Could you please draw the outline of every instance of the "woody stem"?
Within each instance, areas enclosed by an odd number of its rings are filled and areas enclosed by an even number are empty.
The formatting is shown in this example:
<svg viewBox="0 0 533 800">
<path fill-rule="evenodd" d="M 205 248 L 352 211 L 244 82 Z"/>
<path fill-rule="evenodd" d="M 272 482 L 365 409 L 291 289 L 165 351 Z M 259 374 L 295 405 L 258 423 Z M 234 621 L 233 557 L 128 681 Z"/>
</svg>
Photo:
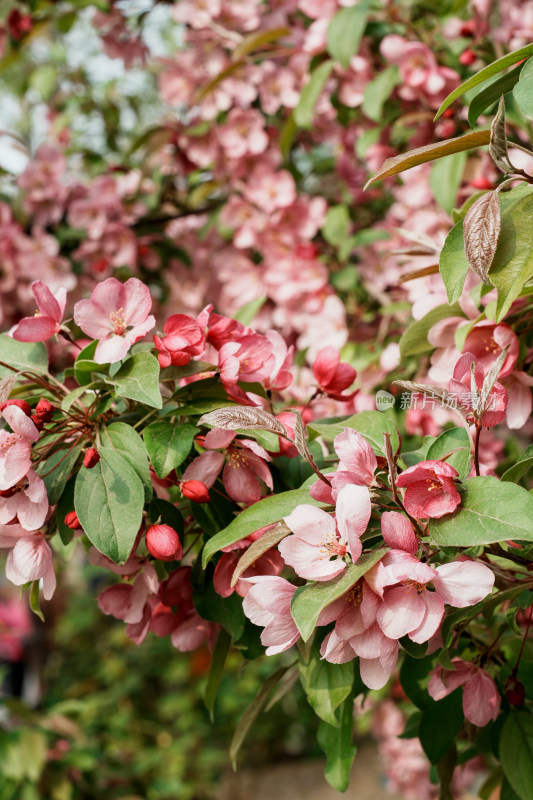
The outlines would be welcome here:
<svg viewBox="0 0 533 800">
<path fill-rule="evenodd" d="M 474 464 L 475 468 L 476 476 L 480 476 L 479 455 L 479 445 L 481 430 L 481 426 L 476 422 L 475 446 L 474 449 Z"/>
</svg>

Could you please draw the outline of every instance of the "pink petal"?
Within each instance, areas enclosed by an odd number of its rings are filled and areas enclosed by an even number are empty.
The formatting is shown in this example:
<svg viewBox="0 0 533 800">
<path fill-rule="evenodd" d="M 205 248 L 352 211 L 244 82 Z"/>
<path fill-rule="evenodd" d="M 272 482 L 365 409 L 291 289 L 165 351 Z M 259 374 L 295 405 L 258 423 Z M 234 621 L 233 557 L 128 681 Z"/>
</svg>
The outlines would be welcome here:
<svg viewBox="0 0 533 800">
<path fill-rule="evenodd" d="M 17 406 L 12 405 L 5 408 L 2 414 L 14 432 L 25 439 L 35 443 L 39 437 L 39 432 L 32 420 Z"/>
<path fill-rule="evenodd" d="M 384 668 L 379 658 L 369 659 L 360 658 L 360 674 L 362 682 L 369 688 L 374 690 L 378 690 L 384 687 L 388 681 L 392 672 Z"/>
<path fill-rule="evenodd" d="M 0 490 L 4 490 L 9 489 L 24 478 L 31 466 L 30 453 L 30 442 L 21 439 L 20 441 L 10 446 L 4 458 L 0 460 Z"/>
<path fill-rule="evenodd" d="M 110 313 L 117 310 L 116 305 L 107 310 L 103 308 L 92 300 L 84 299 L 75 303 L 74 310 L 74 320 L 84 333 L 91 338 L 101 340 L 113 331 L 113 327 L 110 316 Z M 97 288 L 102 285 L 98 284 Z M 107 281 L 102 282 L 107 284 Z"/>
<path fill-rule="evenodd" d="M 346 663 L 353 660 L 355 656 L 353 649 L 348 642 L 341 639 L 336 635 L 334 630 L 324 638 L 321 647 L 320 652 L 323 658 L 331 663 L 337 664 Z"/>
<path fill-rule="evenodd" d="M 214 428 L 208 432 L 205 437 L 205 447 L 208 449 L 224 449 L 228 447 L 234 439 L 236 435 L 234 431 L 229 431 L 219 428 Z"/>
<path fill-rule="evenodd" d="M 286 564 L 292 567 L 299 576 L 313 580 L 328 580 L 339 574 L 346 566 L 342 560 L 338 558 L 331 560 L 329 554 L 324 548 L 320 548 L 305 541 L 295 535 L 289 535 L 280 542 L 278 548 Z"/>
<path fill-rule="evenodd" d="M 261 499 L 261 488 L 255 475 L 250 469 L 242 468 L 238 462 L 235 466 L 230 462 L 225 465 L 223 472 L 223 480 L 224 486 L 229 496 L 236 501 L 251 505 Z"/>
<path fill-rule="evenodd" d="M 347 485 L 339 492 L 336 505 L 336 512 L 337 526 L 342 539 L 347 545 L 353 562 L 357 561 L 362 551 L 362 544 L 360 538 L 367 528 L 371 513 L 371 504 L 369 491 L 366 486 Z"/>
<path fill-rule="evenodd" d="M 435 592 L 424 590 L 420 596 L 426 604 L 426 612 L 422 621 L 418 627 L 409 633 L 409 637 L 413 642 L 420 643 L 428 641 L 435 633 L 438 629 L 444 614 L 444 604 L 440 596 Z"/>
<path fill-rule="evenodd" d="M 331 516 L 322 510 L 308 504 L 301 504 L 291 514 L 283 519 L 287 526 L 302 540 L 312 545 L 322 545 L 327 539 L 334 540 L 337 538 L 336 527 L 335 522 Z"/>
<path fill-rule="evenodd" d="M 43 316 L 51 318 L 56 324 L 61 322 L 66 299 L 66 289 L 62 286 L 60 298 L 63 302 L 62 308 L 58 301 L 46 284 L 39 280 L 33 282 L 31 288 L 37 304 L 39 311 Z"/>
<path fill-rule="evenodd" d="M 354 636 L 350 638 L 350 643 L 356 654 L 363 658 L 367 658 L 371 659 L 380 657 L 385 650 L 388 649 L 388 638 L 381 629 L 377 622 L 375 623 L 362 633 Z"/>
<path fill-rule="evenodd" d="M 465 716 L 471 723 L 479 727 L 485 726 L 492 720 L 496 719 L 499 712 L 501 701 L 501 697 L 493 680 L 487 672 L 481 669 L 477 669 L 475 673 L 465 684 L 463 690 L 463 708 Z"/>
<path fill-rule="evenodd" d="M 443 602 L 458 608 L 463 608 L 477 603 L 489 594 L 492 590 L 495 578 L 494 573 L 486 566 L 478 562 L 467 560 L 459 560 L 436 567 L 437 575 L 432 581 Z"/>
<path fill-rule="evenodd" d="M 124 317 L 128 326 L 135 326 L 143 323 L 149 314 L 152 306 L 152 300 L 149 289 L 139 279 L 132 277 L 125 282 L 122 286 L 120 306 L 124 308 Z"/>
<path fill-rule="evenodd" d="M 389 638 L 398 639 L 417 628 L 423 621 L 426 611 L 426 605 L 419 595 L 414 586 L 399 586 L 390 588 L 385 591 L 382 603 L 377 612 L 377 620 L 382 630 Z"/>
<path fill-rule="evenodd" d="M 105 338 L 100 339 L 93 358 L 96 363 L 103 364 L 108 364 L 123 360 L 130 348 L 131 344 L 126 337 L 108 333 Z"/>
<path fill-rule="evenodd" d="M 389 547 L 407 552 L 414 556 L 418 549 L 418 540 L 411 523 L 403 514 L 393 511 L 382 513 L 381 524 L 381 529 L 383 537 Z"/>
<path fill-rule="evenodd" d="M 40 342 L 46 340 L 56 333 L 58 328 L 57 324 L 51 317 L 45 316 L 36 316 L 32 317 L 24 317 L 18 324 L 12 333 L 12 337 L 18 341 L 25 342 Z"/>
<path fill-rule="evenodd" d="M 334 438 L 334 447 L 336 452 L 340 460 L 339 471 L 347 471 L 352 473 L 354 477 L 352 482 L 369 486 L 373 480 L 374 473 L 377 467 L 377 459 L 369 443 L 361 434 L 354 430 L 346 428 L 343 433 Z"/>
<path fill-rule="evenodd" d="M 202 482 L 210 489 L 217 479 L 218 475 L 224 464 L 224 455 L 217 452 L 205 452 L 194 459 L 186 469 L 183 475 L 183 481 L 192 480 L 198 480 Z"/>
</svg>

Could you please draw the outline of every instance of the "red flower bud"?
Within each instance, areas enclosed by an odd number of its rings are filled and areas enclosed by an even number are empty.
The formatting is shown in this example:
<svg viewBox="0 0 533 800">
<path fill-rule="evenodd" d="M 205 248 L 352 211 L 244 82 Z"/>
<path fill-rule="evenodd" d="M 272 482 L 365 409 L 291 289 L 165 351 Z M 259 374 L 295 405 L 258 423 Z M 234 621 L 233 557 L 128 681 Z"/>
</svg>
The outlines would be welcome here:
<svg viewBox="0 0 533 800">
<path fill-rule="evenodd" d="M 524 704 L 525 698 L 525 688 L 522 682 L 517 679 L 512 673 L 506 683 L 505 690 L 505 694 L 506 698 L 511 705 L 520 706 Z"/>
<path fill-rule="evenodd" d="M 146 546 L 149 553 L 155 558 L 159 560 L 166 561 L 180 560 L 183 554 L 182 545 L 178 533 L 170 526 L 162 524 L 153 525 L 147 530 L 146 537 Z"/>
<path fill-rule="evenodd" d="M 469 65 L 473 64 L 477 57 L 474 51 L 470 49 L 466 49 L 459 57 L 459 60 L 462 65 Z"/>
<path fill-rule="evenodd" d="M 32 30 L 33 24 L 32 17 L 27 14 L 23 14 L 17 9 L 13 9 L 8 16 L 7 21 L 7 26 L 11 37 L 15 40 L 20 39 L 24 34 L 28 33 Z"/>
<path fill-rule="evenodd" d="M 40 418 L 42 422 L 46 422 L 50 421 L 56 408 L 46 399 L 42 398 L 37 404 L 35 411 L 36 416 Z"/>
<path fill-rule="evenodd" d="M 209 490 L 203 482 L 196 480 L 187 480 L 182 483 L 180 487 L 183 495 L 191 501 L 201 503 L 210 501 Z"/>
<path fill-rule="evenodd" d="M 98 452 L 94 447 L 87 448 L 84 458 L 84 466 L 89 469 L 93 468 L 100 460 L 100 456 Z"/>
<path fill-rule="evenodd" d="M 478 177 L 470 181 L 470 185 L 474 188 L 481 190 L 489 190 L 493 188 L 493 184 L 490 180 L 485 177 Z"/>
<path fill-rule="evenodd" d="M 81 528 L 81 525 L 78 516 L 74 510 L 67 513 L 64 519 L 64 522 L 70 529 L 75 530 Z"/>
<path fill-rule="evenodd" d="M 34 423 L 39 432 L 40 431 L 42 430 L 44 425 L 44 422 L 41 416 L 37 414 L 31 414 L 31 419 Z"/>
<path fill-rule="evenodd" d="M 10 399 L 0 404 L 0 412 L 4 410 L 6 407 L 14 405 L 20 408 L 27 416 L 31 416 L 31 408 L 29 404 L 25 400 L 17 399 Z"/>
</svg>

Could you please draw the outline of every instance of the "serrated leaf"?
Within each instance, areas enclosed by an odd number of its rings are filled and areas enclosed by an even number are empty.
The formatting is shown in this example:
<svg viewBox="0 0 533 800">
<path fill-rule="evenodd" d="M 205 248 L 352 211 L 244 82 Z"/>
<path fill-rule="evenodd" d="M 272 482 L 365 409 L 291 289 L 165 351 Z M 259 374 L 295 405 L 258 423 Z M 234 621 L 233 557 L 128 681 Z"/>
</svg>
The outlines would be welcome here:
<svg viewBox="0 0 533 800">
<path fill-rule="evenodd" d="M 128 462 L 111 450 L 103 449 L 100 460 L 92 469 L 81 468 L 76 479 L 74 497 L 75 509 L 85 533 L 94 546 L 101 552 L 116 563 L 124 563 L 130 555 L 141 523 L 144 504 L 144 492 L 141 480 L 135 471 Z"/>
<path fill-rule="evenodd" d="M 230 431 L 239 430 L 264 430 L 287 438 L 288 434 L 285 426 L 270 413 L 260 408 L 244 406 L 230 406 L 215 410 L 203 415 L 198 422 L 198 425 L 208 425 Z"/>
<path fill-rule="evenodd" d="M 173 470 L 182 464 L 189 454 L 193 443 L 194 436 L 198 434 L 198 430 L 194 425 L 182 423 L 172 423 L 166 420 L 159 420 L 146 427 L 142 433 L 148 456 L 156 474 L 160 478 L 164 478 Z"/>
<path fill-rule="evenodd" d="M 293 113 L 293 118 L 296 125 L 302 128 L 310 128 L 313 120 L 315 106 L 328 78 L 333 70 L 334 65 L 334 61 L 325 61 L 318 66 L 311 74 L 310 79 L 307 84 L 303 87 L 299 101 Z"/>
<path fill-rule="evenodd" d="M 458 510 L 439 519 L 430 519 L 429 526 L 430 539 L 439 546 L 468 547 L 510 540 L 521 541 L 533 541 L 533 497 L 525 489 L 510 482 L 503 482 L 492 476 L 472 477 L 465 482 L 460 506 Z"/>
<path fill-rule="evenodd" d="M 348 565 L 344 571 L 330 581 L 319 581 L 309 584 L 297 590 L 293 597 L 291 605 L 291 613 L 304 641 L 308 640 L 314 631 L 320 612 L 354 586 L 361 577 L 384 556 L 387 550 L 381 549 L 362 554 L 356 563 Z"/>
<path fill-rule="evenodd" d="M 162 409 L 162 399 L 159 387 L 159 377 L 160 369 L 157 357 L 146 351 L 142 351 L 127 359 L 113 377 L 109 377 L 105 380 L 114 385 L 118 396 L 134 400 L 154 408 Z"/>
<path fill-rule="evenodd" d="M 455 138 L 433 143 L 387 159 L 379 171 L 365 185 L 365 189 L 373 183 L 404 171 L 413 167 L 451 154 L 469 150 L 481 146 L 488 145 L 490 141 L 490 130 L 483 130 L 465 134 Z"/>
<path fill-rule="evenodd" d="M 393 383 L 399 387 L 412 393 L 419 393 L 429 398 L 440 400 L 443 404 L 447 404 L 454 399 L 455 396 L 440 386 L 429 384 L 421 384 L 416 382 L 396 380 Z"/>
<path fill-rule="evenodd" d="M 439 264 L 439 270 L 445 286 L 449 305 L 451 305 L 457 302 L 461 296 L 469 266 L 465 253 L 463 229 L 464 220 L 460 219 L 454 226 L 448 235 L 445 241 L 440 255 Z"/>
<path fill-rule="evenodd" d="M 436 121 L 442 114 L 455 100 L 463 95 L 468 91 L 504 69 L 517 63 L 533 53 L 533 43 L 526 46 L 506 55 L 484 68 L 464 82 L 447 96 L 441 105 L 433 120 Z"/>
<path fill-rule="evenodd" d="M 279 522 L 275 527 L 265 533 L 248 547 L 239 560 L 235 568 L 231 581 L 231 587 L 235 586 L 239 578 L 246 569 L 255 563 L 260 556 L 277 545 L 281 540 L 291 533 L 291 531 L 284 522 Z"/>
<path fill-rule="evenodd" d="M 485 284 L 490 284 L 488 274 L 497 249 L 501 226 L 501 221 L 498 192 L 492 191 L 481 196 L 470 208 L 464 220 L 464 246 L 466 258 L 470 267 Z"/>
</svg>

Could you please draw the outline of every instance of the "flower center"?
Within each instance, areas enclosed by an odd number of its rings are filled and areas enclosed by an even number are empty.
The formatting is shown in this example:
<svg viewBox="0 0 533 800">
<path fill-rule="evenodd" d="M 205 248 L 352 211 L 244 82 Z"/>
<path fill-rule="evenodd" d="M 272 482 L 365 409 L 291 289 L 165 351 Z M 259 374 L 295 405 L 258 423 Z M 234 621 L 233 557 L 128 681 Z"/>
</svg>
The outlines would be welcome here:
<svg viewBox="0 0 533 800">
<path fill-rule="evenodd" d="M 434 479 L 429 478 L 425 480 L 426 484 L 428 484 L 428 491 L 441 490 L 442 488 L 441 483 L 437 480 L 435 475 Z"/>
<path fill-rule="evenodd" d="M 228 459 L 230 467 L 237 469 L 250 467 L 249 462 L 246 456 L 240 451 L 235 448 L 229 447 L 227 453 Z"/>
<path fill-rule="evenodd" d="M 116 311 L 109 313 L 109 318 L 113 327 L 114 334 L 122 336 L 125 332 L 126 328 L 126 324 L 124 316 L 124 310 L 122 306 Z"/>
<path fill-rule="evenodd" d="M 21 438 L 16 434 L 10 434 L 8 433 L 0 439 L 0 450 L 6 450 L 10 447 L 17 443 Z"/>
</svg>

